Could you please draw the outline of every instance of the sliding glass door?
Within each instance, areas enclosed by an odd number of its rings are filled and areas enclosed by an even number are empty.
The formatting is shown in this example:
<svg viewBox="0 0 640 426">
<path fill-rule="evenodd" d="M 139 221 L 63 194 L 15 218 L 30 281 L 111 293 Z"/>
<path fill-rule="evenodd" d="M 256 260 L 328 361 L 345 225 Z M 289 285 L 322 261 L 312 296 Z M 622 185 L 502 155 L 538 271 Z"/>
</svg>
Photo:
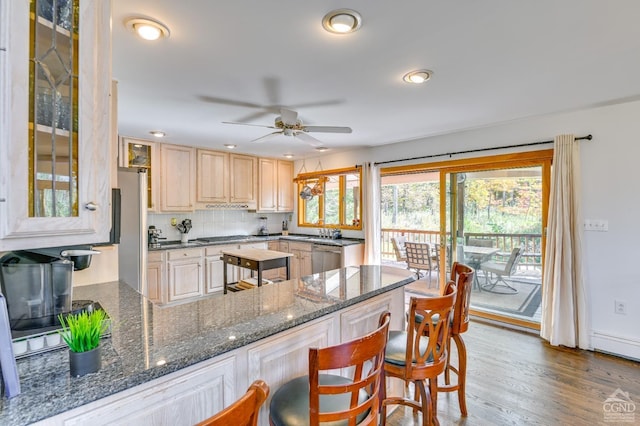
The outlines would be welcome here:
<svg viewBox="0 0 640 426">
<path fill-rule="evenodd" d="M 452 263 L 456 261 L 468 263 L 476 269 L 471 300 L 472 311 L 475 315 L 539 329 L 546 219 L 552 150 L 530 152 L 389 168 L 382 169 L 381 215 L 382 219 L 382 260 L 402 267 L 404 262 L 394 251 L 392 240 L 401 237 L 406 241 L 427 242 L 439 249 L 440 266 L 437 273 L 440 288 L 444 288 Z"/>
<path fill-rule="evenodd" d="M 468 264 L 476 270 L 471 299 L 471 308 L 474 314 L 532 327 L 539 325 L 542 293 L 543 232 L 546 221 L 545 216 L 548 185 L 545 178 L 546 167 L 544 163 L 523 165 L 516 161 L 495 165 L 472 165 L 457 167 L 455 171 L 442 170 L 446 190 L 445 229 L 450 249 L 447 255 L 448 262 L 457 261 Z"/>
</svg>

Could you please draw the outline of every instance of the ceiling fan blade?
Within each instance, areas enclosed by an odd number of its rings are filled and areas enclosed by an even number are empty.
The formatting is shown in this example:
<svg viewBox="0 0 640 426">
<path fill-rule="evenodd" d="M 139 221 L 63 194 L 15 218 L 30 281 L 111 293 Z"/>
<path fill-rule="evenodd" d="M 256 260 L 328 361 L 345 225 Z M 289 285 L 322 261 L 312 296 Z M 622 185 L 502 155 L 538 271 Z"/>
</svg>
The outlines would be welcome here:
<svg viewBox="0 0 640 426">
<path fill-rule="evenodd" d="M 296 104 L 292 105 L 288 105 L 290 108 L 301 109 L 309 107 L 324 106 L 329 106 L 341 104 L 345 102 L 343 99 L 333 99 L 335 100 L 330 100 L 313 102 L 309 102 Z"/>
<path fill-rule="evenodd" d="M 276 127 L 272 126 L 263 125 L 247 123 L 239 122 L 221 122 L 224 124 L 244 125 L 247 126 L 260 127 L 265 128 L 276 129 Z"/>
<path fill-rule="evenodd" d="M 293 137 L 296 137 L 309 144 L 314 147 L 321 146 L 323 145 L 323 143 L 317 139 L 309 135 L 304 132 L 295 132 Z"/>
<path fill-rule="evenodd" d="M 298 113 L 295 111 L 283 108 L 281 108 L 280 111 L 282 121 L 284 124 L 293 125 L 297 124 L 297 121 Z"/>
<path fill-rule="evenodd" d="M 236 122 L 245 123 L 254 121 L 269 115 L 273 112 L 265 108 L 263 111 L 258 111 L 242 117 L 234 121 Z M 277 114 L 278 112 L 279 111 L 274 112 Z"/>
<path fill-rule="evenodd" d="M 239 101 L 211 96 L 202 95 L 197 98 L 206 102 L 228 105 L 245 107 L 256 108 L 265 108 L 265 106 L 259 104 L 248 102 L 243 101 Z"/>
<path fill-rule="evenodd" d="M 249 142 L 259 143 L 263 142 L 275 136 L 275 135 L 282 134 L 282 131 L 276 131 L 258 138 L 251 141 Z"/>
<path fill-rule="evenodd" d="M 303 129 L 306 132 L 314 132 L 335 133 L 352 133 L 352 129 L 349 127 L 327 126 L 304 126 Z"/>
</svg>

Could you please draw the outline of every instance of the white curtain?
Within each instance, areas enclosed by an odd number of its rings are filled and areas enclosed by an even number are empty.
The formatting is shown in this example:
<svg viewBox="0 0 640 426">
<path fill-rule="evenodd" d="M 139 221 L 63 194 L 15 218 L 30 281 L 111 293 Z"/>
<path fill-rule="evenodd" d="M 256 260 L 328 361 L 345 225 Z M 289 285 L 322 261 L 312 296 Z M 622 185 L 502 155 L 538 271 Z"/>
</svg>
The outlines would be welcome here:
<svg viewBox="0 0 640 426">
<path fill-rule="evenodd" d="M 365 163 L 362 167 L 362 176 L 364 188 L 363 220 L 365 243 L 365 264 L 374 265 L 380 264 L 381 238 L 380 209 L 380 171 L 379 167 L 372 163 Z"/>
<path fill-rule="evenodd" d="M 558 135 L 554 141 L 554 151 L 549 208 L 545 261 L 541 327 L 540 336 L 555 346 L 579 347 L 585 349 L 589 348 L 587 325 L 587 307 L 582 270 L 581 237 L 582 230 L 580 208 L 580 158 L 579 143 L 573 135 Z"/>
</svg>

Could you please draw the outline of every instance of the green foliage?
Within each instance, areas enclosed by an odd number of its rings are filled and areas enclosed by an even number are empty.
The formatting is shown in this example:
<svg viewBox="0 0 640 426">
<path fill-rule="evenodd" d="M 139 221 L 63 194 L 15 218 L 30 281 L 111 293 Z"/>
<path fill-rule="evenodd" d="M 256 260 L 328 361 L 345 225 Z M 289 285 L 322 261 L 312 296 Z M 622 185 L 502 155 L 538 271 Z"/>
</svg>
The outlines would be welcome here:
<svg viewBox="0 0 640 426">
<path fill-rule="evenodd" d="M 57 315 L 62 327 L 59 333 L 72 352 L 86 352 L 99 347 L 100 337 L 107 329 L 109 325 L 105 311 L 100 308 L 91 312 L 83 312 L 76 314 L 71 314 L 64 316 L 61 314 Z"/>
</svg>

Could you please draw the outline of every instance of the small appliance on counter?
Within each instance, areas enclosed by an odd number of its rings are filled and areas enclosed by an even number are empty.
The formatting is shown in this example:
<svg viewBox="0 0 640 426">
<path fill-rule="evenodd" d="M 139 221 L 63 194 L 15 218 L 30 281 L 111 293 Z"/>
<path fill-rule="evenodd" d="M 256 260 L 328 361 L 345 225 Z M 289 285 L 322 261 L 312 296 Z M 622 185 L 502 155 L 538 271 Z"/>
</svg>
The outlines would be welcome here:
<svg viewBox="0 0 640 426">
<path fill-rule="evenodd" d="M 59 348 L 65 346 L 57 331 L 61 328 L 58 318 L 59 314 L 76 313 L 100 308 L 98 303 L 86 300 L 80 301 L 72 301 L 72 271 L 88 266 L 89 261 L 82 259 L 78 262 L 79 268 L 74 268 L 75 262 L 71 260 L 75 257 L 90 256 L 92 254 L 84 254 L 68 249 L 66 254 L 67 258 L 52 256 L 33 251 L 19 251 L 9 252 L 0 258 L 0 287 L 6 300 L 10 328 L 13 341 L 13 350 L 16 358 Z"/>
<path fill-rule="evenodd" d="M 155 227 L 154 225 L 150 225 L 148 228 L 148 244 L 149 248 L 159 248 L 161 245 L 159 241 L 159 240 L 166 239 L 166 237 L 161 237 L 162 233 L 161 229 Z"/>
</svg>

